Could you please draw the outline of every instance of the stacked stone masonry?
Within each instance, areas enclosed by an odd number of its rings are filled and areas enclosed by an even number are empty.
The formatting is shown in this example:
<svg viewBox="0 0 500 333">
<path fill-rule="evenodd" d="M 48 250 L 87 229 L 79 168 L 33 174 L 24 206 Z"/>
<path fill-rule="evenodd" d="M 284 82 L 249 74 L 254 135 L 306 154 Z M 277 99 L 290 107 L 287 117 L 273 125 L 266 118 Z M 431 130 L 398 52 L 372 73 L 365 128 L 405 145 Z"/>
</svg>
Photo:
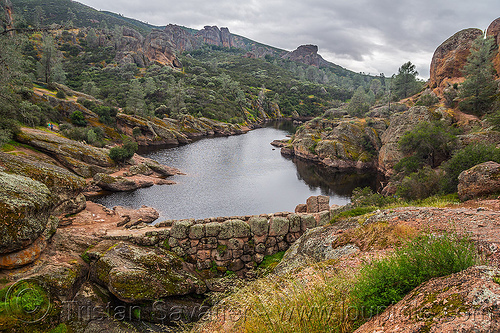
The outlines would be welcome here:
<svg viewBox="0 0 500 333">
<path fill-rule="evenodd" d="M 214 265 L 220 269 L 237 272 L 251 270 L 261 263 L 266 255 L 272 255 L 280 251 L 285 251 L 308 229 L 327 224 L 330 220 L 330 211 L 328 210 L 320 213 L 310 214 L 294 214 L 286 212 L 268 215 L 222 218 L 213 218 L 202 220 L 190 220 L 168 221 L 163 225 L 173 223 L 168 236 L 168 248 L 181 257 L 188 257 L 188 261 L 195 262 L 199 270 L 212 268 Z"/>
</svg>

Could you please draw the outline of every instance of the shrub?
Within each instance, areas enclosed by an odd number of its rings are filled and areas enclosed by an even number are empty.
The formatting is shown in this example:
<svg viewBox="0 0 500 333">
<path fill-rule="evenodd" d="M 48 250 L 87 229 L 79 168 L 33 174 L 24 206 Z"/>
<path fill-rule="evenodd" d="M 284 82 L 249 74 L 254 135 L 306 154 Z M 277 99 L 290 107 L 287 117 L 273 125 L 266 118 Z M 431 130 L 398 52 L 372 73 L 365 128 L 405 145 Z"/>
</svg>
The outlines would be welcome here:
<svg viewBox="0 0 500 333">
<path fill-rule="evenodd" d="M 383 259 L 374 261 L 362 267 L 357 283 L 353 286 L 352 295 L 357 301 L 357 308 L 369 316 L 382 312 L 388 306 L 396 303 L 417 286 L 431 278 L 443 276 L 458 272 L 480 263 L 475 245 L 469 238 L 454 234 L 447 233 L 438 236 L 432 235 L 418 236 L 404 246 L 396 250 L 393 255 Z"/>
<path fill-rule="evenodd" d="M 446 193 L 452 193 L 457 191 L 458 181 L 458 177 L 461 172 L 471 168 L 476 165 L 489 161 L 500 163 L 500 149 L 497 149 L 494 144 L 489 145 L 485 144 L 475 144 L 467 146 L 463 149 L 456 152 L 451 159 L 444 163 L 442 167 L 445 171 L 445 175 L 442 181 L 442 187 Z"/>
<path fill-rule="evenodd" d="M 82 126 L 82 127 L 87 125 L 87 121 L 81 111 L 77 110 L 72 113 L 70 117 L 71 123 L 76 126 Z"/>
<path fill-rule="evenodd" d="M 374 193 L 370 187 L 360 188 L 358 187 L 353 190 L 351 198 L 351 203 L 355 206 L 371 206 L 382 207 L 389 204 L 394 202 L 396 200 L 392 197 L 386 197 L 378 193 Z"/>
<path fill-rule="evenodd" d="M 60 99 L 65 99 L 66 97 L 66 93 L 65 95 L 64 91 L 60 90 L 58 90 L 56 94 L 56 97 Z"/>
<path fill-rule="evenodd" d="M 115 147 L 110 150 L 109 154 L 110 158 L 116 162 L 121 163 L 126 161 L 130 159 L 135 153 L 138 149 L 138 146 L 136 142 L 129 139 L 124 141 L 124 143 L 122 147 Z"/>
<path fill-rule="evenodd" d="M 439 102 L 439 100 L 437 96 L 433 93 L 425 93 L 423 94 L 422 94 L 415 104 L 415 105 L 420 106 L 430 106 L 435 104 Z"/>
<path fill-rule="evenodd" d="M 440 184 L 442 176 L 437 172 L 427 166 L 405 177 L 402 181 L 400 185 L 398 185 L 396 194 L 408 200 L 414 200 L 423 199 L 431 196 L 438 193 L 440 190 Z"/>
</svg>

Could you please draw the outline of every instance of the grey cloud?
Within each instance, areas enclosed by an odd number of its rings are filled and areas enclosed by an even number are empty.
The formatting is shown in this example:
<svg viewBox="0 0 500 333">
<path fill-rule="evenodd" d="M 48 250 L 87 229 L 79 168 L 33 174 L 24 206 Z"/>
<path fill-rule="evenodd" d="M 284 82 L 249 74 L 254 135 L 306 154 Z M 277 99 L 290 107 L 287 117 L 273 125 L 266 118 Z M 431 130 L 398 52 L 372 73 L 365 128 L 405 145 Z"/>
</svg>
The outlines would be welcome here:
<svg viewBox="0 0 500 333">
<path fill-rule="evenodd" d="M 383 72 L 387 75 L 394 73 L 401 64 L 409 60 L 415 63 L 423 77 L 428 76 L 428 69 L 432 55 L 436 47 L 449 37 L 460 30 L 471 27 L 486 29 L 489 24 L 500 15 L 500 4 L 498 0 L 470 1 L 462 0 L 424 1 L 362 0 L 336 1 L 326 0 L 301 1 L 297 0 L 251 0 L 243 2 L 231 0 L 213 1 L 186 0 L 182 1 L 169 1 L 149 0 L 146 5 L 144 2 L 121 0 L 83 0 L 83 2 L 97 9 L 109 10 L 157 25 L 172 23 L 199 29 L 206 25 L 226 26 L 234 33 L 280 48 L 291 50 L 302 44 L 317 44 L 327 59 L 345 67 L 354 66 L 361 71 L 376 73 Z"/>
</svg>

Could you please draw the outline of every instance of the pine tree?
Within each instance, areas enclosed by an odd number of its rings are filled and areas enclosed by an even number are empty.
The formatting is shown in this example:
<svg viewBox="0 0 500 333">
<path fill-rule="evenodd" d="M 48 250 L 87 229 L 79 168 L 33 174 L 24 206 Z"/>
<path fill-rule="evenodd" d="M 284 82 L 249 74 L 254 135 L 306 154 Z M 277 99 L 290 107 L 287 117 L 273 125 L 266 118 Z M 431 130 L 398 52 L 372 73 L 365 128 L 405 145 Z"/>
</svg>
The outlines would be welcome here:
<svg viewBox="0 0 500 333">
<path fill-rule="evenodd" d="M 482 116 L 490 111 L 495 99 L 497 93 L 498 85 L 495 81 L 495 71 L 492 60 L 495 55 L 495 40 L 491 37 L 486 38 L 482 35 L 474 41 L 466 64 L 463 71 L 467 78 L 460 87 L 459 97 L 464 99 L 459 103 L 459 107 L 462 111 L 472 113 L 478 116 Z"/>
<path fill-rule="evenodd" d="M 400 99 L 403 99 L 413 95 L 413 94 L 417 93 L 420 88 L 419 83 L 416 78 L 418 74 L 415 66 L 409 61 L 402 65 L 398 70 L 398 74 L 395 75 L 392 83 L 393 85 L 393 91 L 394 95 Z"/>
<path fill-rule="evenodd" d="M 62 57 L 56 46 L 53 38 L 50 34 L 44 37 L 42 47 L 42 56 L 39 63 L 37 65 L 38 76 L 42 78 L 45 83 L 49 84 L 55 82 L 64 83 L 65 79 L 65 74 L 63 70 L 62 65 L 61 59 Z"/>
<path fill-rule="evenodd" d="M 363 87 L 359 86 L 352 97 L 350 102 L 347 107 L 347 111 L 350 115 L 358 117 L 362 117 L 367 111 L 369 111 L 370 104 L 369 104 L 367 96 Z"/>
</svg>

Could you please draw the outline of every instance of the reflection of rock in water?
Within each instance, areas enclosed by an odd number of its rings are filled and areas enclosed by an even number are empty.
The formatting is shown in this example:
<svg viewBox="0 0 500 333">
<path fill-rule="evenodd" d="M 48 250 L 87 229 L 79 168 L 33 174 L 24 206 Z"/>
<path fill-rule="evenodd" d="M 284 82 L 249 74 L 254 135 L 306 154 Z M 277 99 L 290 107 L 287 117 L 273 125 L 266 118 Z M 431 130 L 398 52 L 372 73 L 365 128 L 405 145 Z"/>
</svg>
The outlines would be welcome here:
<svg viewBox="0 0 500 333">
<path fill-rule="evenodd" d="M 291 134 L 296 132 L 297 126 L 292 123 L 294 122 L 288 121 L 274 121 L 267 124 L 266 125 L 274 128 L 280 130 L 286 131 Z"/>
<path fill-rule="evenodd" d="M 353 190 L 357 187 L 370 187 L 375 191 L 379 187 L 380 181 L 380 175 L 376 172 L 364 171 L 366 172 L 343 172 L 333 171 L 313 163 L 304 161 L 299 159 L 293 158 L 293 162 L 296 164 L 297 170 L 297 176 L 299 180 L 303 180 L 312 189 L 320 188 L 322 194 L 327 195 L 336 195 L 346 197 L 350 197 Z"/>
</svg>

